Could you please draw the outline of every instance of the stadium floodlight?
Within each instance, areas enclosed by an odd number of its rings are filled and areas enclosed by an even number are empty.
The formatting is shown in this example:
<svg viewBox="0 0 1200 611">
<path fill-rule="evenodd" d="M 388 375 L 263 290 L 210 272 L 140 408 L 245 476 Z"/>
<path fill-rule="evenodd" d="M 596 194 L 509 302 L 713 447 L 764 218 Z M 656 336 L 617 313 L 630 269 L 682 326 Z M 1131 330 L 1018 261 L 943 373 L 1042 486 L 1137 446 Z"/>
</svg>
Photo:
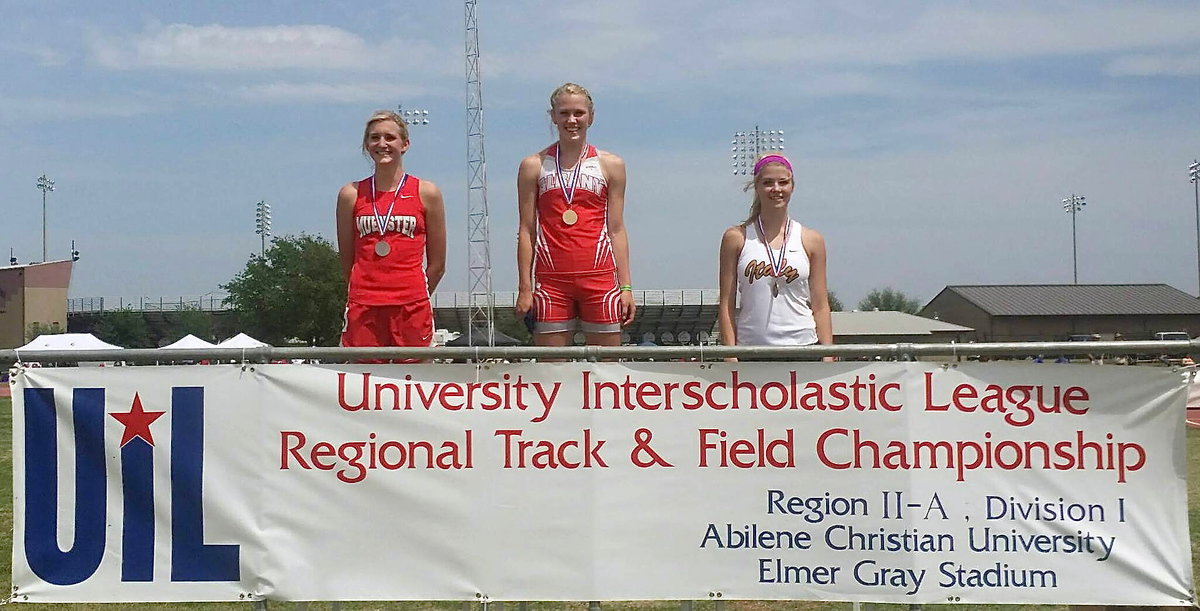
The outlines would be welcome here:
<svg viewBox="0 0 1200 611">
<path fill-rule="evenodd" d="M 44 263 L 47 259 L 46 220 L 46 210 L 47 192 L 54 192 L 54 181 L 48 178 L 45 173 L 38 178 L 37 184 L 37 188 L 42 191 L 43 195 L 42 210 L 42 239 L 43 253 L 42 260 Z"/>
<path fill-rule="evenodd" d="M 256 228 L 255 233 L 260 235 L 260 256 L 265 256 L 265 242 L 271 234 L 271 205 L 263 200 L 256 202 L 256 211 L 255 218 Z"/>
<path fill-rule="evenodd" d="M 1081 211 L 1086 204 L 1085 197 L 1080 195 L 1073 194 L 1068 198 L 1062 200 L 1064 210 L 1070 214 L 1072 219 L 1072 244 L 1073 258 L 1074 284 L 1078 284 L 1077 255 L 1076 228 L 1076 214 Z"/>
<path fill-rule="evenodd" d="M 762 130 L 756 125 L 753 131 L 735 131 L 731 143 L 731 164 L 734 175 L 744 175 L 752 173 L 753 165 L 760 154 L 770 151 L 777 151 L 782 152 L 784 148 L 784 130 Z"/>
<path fill-rule="evenodd" d="M 429 125 L 429 111 L 425 109 L 406 109 L 401 105 L 397 107 L 397 112 L 409 126 Z"/>
<path fill-rule="evenodd" d="M 1197 244 L 1198 283 L 1200 283 L 1200 161 L 1194 160 L 1189 167 L 1189 171 L 1190 181 L 1194 187 L 1195 206 L 1196 214 Z M 1200 284 L 1198 284 L 1198 296 L 1200 296 Z"/>
</svg>

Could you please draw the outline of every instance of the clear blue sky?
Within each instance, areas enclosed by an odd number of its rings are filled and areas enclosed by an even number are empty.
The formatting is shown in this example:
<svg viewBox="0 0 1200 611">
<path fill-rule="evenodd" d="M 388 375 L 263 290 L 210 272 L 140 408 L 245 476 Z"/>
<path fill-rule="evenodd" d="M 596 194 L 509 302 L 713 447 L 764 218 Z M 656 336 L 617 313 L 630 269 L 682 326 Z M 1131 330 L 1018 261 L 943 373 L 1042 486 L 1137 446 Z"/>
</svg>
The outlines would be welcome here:
<svg viewBox="0 0 1200 611">
<path fill-rule="evenodd" d="M 946 284 L 1071 282 L 1071 220 L 1059 202 L 1073 193 L 1086 195 L 1088 206 L 1077 218 L 1080 282 L 1167 283 L 1189 292 L 1197 291 L 1195 209 L 1186 167 L 1200 154 L 1200 4 L 1192 0 L 1148 2 L 808 2 L 480 0 L 479 6 L 495 289 L 515 289 L 515 173 L 519 160 L 552 140 L 545 111 L 549 91 L 567 79 L 589 87 L 598 107 L 591 142 L 625 157 L 629 171 L 627 214 L 637 288 L 714 288 L 719 235 L 745 215 L 749 199 L 728 169 L 730 135 L 755 126 L 784 130 L 798 180 L 792 215 L 827 236 L 830 287 L 851 307 L 873 287 L 893 286 L 925 302 Z M 0 247 L 26 262 L 41 259 L 41 194 L 34 185 L 43 172 L 58 183 L 49 197 L 49 258 L 66 258 L 73 238 L 84 256 L 75 268 L 71 296 L 198 296 L 233 278 L 260 244 L 254 232 L 254 202 L 272 203 L 275 234 L 307 232 L 333 238 L 333 203 L 339 186 L 370 173 L 358 149 L 363 120 L 376 108 L 427 108 L 432 124 L 415 131 L 406 164 L 411 173 L 438 182 L 446 196 L 451 249 L 444 290 L 466 289 L 466 162 L 463 7 L 460 2 L 87 2 L 0 0 Z"/>
</svg>

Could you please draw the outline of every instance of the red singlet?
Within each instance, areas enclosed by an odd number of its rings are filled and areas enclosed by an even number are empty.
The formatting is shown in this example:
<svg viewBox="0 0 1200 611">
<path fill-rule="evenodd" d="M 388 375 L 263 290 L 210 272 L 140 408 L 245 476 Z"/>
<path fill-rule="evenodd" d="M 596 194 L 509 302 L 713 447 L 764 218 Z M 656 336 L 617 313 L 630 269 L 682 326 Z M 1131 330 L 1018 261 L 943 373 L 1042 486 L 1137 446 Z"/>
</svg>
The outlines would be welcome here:
<svg viewBox="0 0 1200 611">
<path fill-rule="evenodd" d="M 607 226 L 607 186 L 596 147 L 588 145 L 581 162 L 571 203 L 568 207 L 564 189 L 569 190 L 574 169 L 561 172 L 567 185 L 560 185 L 558 168 L 555 157 L 558 147 L 555 143 L 542 156 L 542 163 L 538 181 L 538 192 L 536 206 L 538 228 L 534 253 L 535 275 L 552 277 L 615 271 L 616 267 Z M 573 224 L 564 223 L 563 214 L 568 208 L 577 214 L 577 221 Z M 575 166 L 576 158 L 562 161 Z"/>
<path fill-rule="evenodd" d="M 425 209 L 419 193 L 420 180 L 410 174 L 398 194 L 394 191 L 372 193 L 372 181 L 370 177 L 357 183 L 357 198 L 354 205 L 355 238 L 354 245 L 354 262 L 349 279 L 348 298 L 350 302 L 365 305 L 401 305 L 429 299 L 428 288 L 424 265 L 426 242 Z M 388 243 L 390 251 L 383 257 L 376 252 L 376 243 L 382 240 Z M 380 220 L 386 224 L 384 234 L 379 233 Z M 390 221 L 388 217 L 388 208 L 392 209 Z"/>
</svg>

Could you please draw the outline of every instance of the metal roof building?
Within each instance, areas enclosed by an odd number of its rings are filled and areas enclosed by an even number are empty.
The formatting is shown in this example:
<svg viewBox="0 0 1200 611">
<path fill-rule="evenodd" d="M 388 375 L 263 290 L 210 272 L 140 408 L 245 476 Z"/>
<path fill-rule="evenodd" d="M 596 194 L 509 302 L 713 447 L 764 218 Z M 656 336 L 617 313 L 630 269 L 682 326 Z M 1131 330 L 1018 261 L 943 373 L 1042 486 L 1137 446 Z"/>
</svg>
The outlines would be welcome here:
<svg viewBox="0 0 1200 611">
<path fill-rule="evenodd" d="M 975 341 L 1035 341 L 1064 340 L 1072 335 L 1097 334 L 1103 338 L 1148 339 L 1159 331 L 1185 331 L 1191 336 L 1200 335 L 1200 300 L 1166 284 L 1055 284 L 1047 285 L 948 285 L 920 311 L 920 315 L 975 328 Z"/>
<path fill-rule="evenodd" d="M 851 311 L 849 312 L 833 312 L 831 316 L 832 327 L 836 344 L 893 343 L 947 343 L 953 341 L 960 342 L 975 337 L 973 328 L 896 311 Z"/>
</svg>

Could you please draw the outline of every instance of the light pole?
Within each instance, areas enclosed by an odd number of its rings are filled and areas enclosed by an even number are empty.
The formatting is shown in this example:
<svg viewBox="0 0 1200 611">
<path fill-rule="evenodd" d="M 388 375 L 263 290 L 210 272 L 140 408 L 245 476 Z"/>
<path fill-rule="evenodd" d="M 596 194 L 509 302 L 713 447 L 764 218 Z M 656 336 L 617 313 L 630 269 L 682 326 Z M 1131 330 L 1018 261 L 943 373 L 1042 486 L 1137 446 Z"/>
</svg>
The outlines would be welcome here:
<svg viewBox="0 0 1200 611">
<path fill-rule="evenodd" d="M 1198 296 L 1200 296 L 1200 161 L 1194 160 L 1189 167 L 1189 171 L 1190 181 L 1194 187 L 1196 218 L 1197 240 L 1198 289 Z"/>
<path fill-rule="evenodd" d="M 761 153 L 768 151 L 782 151 L 784 147 L 783 130 L 762 130 L 756 125 L 753 131 L 739 131 L 734 133 L 731 143 L 731 162 L 734 175 L 745 175 L 753 172 L 753 165 Z"/>
<path fill-rule="evenodd" d="M 256 229 L 255 233 L 260 235 L 260 257 L 265 256 L 265 241 L 271 234 L 271 225 L 270 204 L 261 199 L 256 205 L 256 212 L 255 217 Z"/>
<path fill-rule="evenodd" d="M 397 107 L 397 112 L 409 126 L 429 125 L 429 121 L 428 116 L 430 111 L 423 109 L 405 110 L 402 105 Z"/>
<path fill-rule="evenodd" d="M 54 191 L 54 181 L 48 178 L 44 173 L 38 179 L 37 184 L 37 188 L 43 192 L 43 221 L 42 226 L 43 232 L 43 253 L 42 260 L 44 263 L 47 259 L 46 218 L 46 196 L 48 192 Z"/>
<path fill-rule="evenodd" d="M 1064 198 L 1062 201 L 1064 210 L 1071 214 L 1072 222 L 1072 241 L 1074 280 L 1074 284 L 1078 284 L 1077 252 L 1076 229 L 1076 214 L 1081 211 L 1086 204 L 1084 196 L 1072 194 L 1069 198 Z"/>
</svg>

